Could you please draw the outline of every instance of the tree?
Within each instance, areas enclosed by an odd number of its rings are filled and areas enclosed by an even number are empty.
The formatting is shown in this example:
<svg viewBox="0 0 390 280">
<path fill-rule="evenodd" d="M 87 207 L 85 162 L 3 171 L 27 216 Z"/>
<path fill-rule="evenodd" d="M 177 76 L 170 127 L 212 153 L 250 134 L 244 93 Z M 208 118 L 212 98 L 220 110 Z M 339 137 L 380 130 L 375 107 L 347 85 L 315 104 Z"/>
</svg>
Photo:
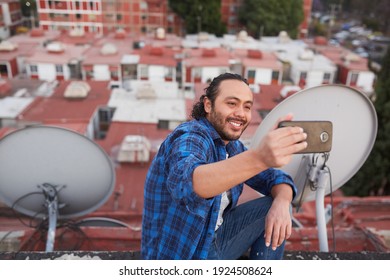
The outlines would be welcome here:
<svg viewBox="0 0 390 280">
<path fill-rule="evenodd" d="M 380 31 L 387 35 L 390 30 L 390 6 L 388 0 L 343 0 L 344 1 L 336 0 L 322 0 L 321 3 L 325 8 L 325 12 L 330 12 L 332 5 L 340 5 L 342 13 L 348 14 L 348 18 L 355 18 L 361 20 L 365 24 L 369 23 L 371 25 L 367 26 L 374 31 Z"/>
<path fill-rule="evenodd" d="M 304 18 L 302 0 L 244 0 L 243 4 L 239 12 L 239 19 L 242 24 L 247 27 L 247 31 L 253 36 L 257 37 L 261 35 L 270 36 L 274 36 L 278 35 L 280 31 L 287 31 L 291 38 L 296 38 L 298 34 L 298 28 Z"/>
<path fill-rule="evenodd" d="M 214 34 L 220 36 L 226 33 L 226 27 L 221 21 L 221 0 L 169 0 L 169 5 L 172 10 L 180 17 L 184 20 L 187 33 L 197 33 L 203 31 Z"/>
<path fill-rule="evenodd" d="M 376 96 L 375 107 L 378 119 L 378 131 L 376 140 L 372 151 L 367 160 L 359 171 L 342 189 L 345 195 L 351 195 L 365 196 L 370 195 L 390 195 L 390 122 L 390 48 L 389 48 L 385 57 L 384 58 L 381 71 L 380 70 L 375 88 Z"/>
</svg>

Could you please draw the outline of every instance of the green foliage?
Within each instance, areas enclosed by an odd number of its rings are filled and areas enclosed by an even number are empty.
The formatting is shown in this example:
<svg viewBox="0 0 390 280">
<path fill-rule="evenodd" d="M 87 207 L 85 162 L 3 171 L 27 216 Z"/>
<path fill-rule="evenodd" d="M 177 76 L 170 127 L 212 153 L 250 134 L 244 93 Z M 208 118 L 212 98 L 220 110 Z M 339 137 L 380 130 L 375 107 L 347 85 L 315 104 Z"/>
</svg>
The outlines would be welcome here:
<svg viewBox="0 0 390 280">
<path fill-rule="evenodd" d="M 377 113 L 378 121 L 378 131 L 376 141 L 369 157 L 357 174 L 342 188 L 344 194 L 349 195 L 367 196 L 368 195 L 390 195 L 390 47 L 383 61 L 382 68 L 379 74 L 375 89 L 377 98 L 374 104 Z"/>
<path fill-rule="evenodd" d="M 190 34 L 196 33 L 202 31 L 206 32 L 220 36 L 226 33 L 226 26 L 221 21 L 221 4 L 220 0 L 169 0 L 169 5 L 172 10 L 180 17 L 184 20 L 186 28 L 186 32 Z"/>
<path fill-rule="evenodd" d="M 318 36 L 326 36 L 327 34 L 327 27 L 323 24 L 318 21 L 316 21 L 313 25 L 313 35 Z"/>
<path fill-rule="evenodd" d="M 298 28 L 304 18 L 302 0 L 244 0 L 243 4 L 239 12 L 239 19 L 241 23 L 247 27 L 247 31 L 253 36 L 258 37 L 259 35 L 272 36 L 278 35 L 280 31 L 287 31 L 291 38 L 296 38 L 298 34 Z"/>
</svg>

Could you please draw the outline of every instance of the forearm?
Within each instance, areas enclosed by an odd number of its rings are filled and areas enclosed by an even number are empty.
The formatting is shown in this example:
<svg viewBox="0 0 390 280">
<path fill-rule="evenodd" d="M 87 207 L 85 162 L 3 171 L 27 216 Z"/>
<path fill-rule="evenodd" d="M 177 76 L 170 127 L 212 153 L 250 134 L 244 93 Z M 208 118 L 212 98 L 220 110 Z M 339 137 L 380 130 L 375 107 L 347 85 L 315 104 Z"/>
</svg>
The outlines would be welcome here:
<svg viewBox="0 0 390 280">
<path fill-rule="evenodd" d="M 287 184 L 280 184 L 273 186 L 271 190 L 271 194 L 274 199 L 274 200 L 278 200 L 283 201 L 289 204 L 292 202 L 293 196 L 293 191 L 291 186 Z"/>
<path fill-rule="evenodd" d="M 256 154 L 252 151 L 248 150 L 229 159 L 205 165 L 198 166 L 194 171 L 193 176 L 193 188 L 195 193 L 201 197 L 208 198 L 215 196 L 239 184 L 256 175 L 262 171 L 268 168 L 268 167 L 256 158 Z"/>
</svg>

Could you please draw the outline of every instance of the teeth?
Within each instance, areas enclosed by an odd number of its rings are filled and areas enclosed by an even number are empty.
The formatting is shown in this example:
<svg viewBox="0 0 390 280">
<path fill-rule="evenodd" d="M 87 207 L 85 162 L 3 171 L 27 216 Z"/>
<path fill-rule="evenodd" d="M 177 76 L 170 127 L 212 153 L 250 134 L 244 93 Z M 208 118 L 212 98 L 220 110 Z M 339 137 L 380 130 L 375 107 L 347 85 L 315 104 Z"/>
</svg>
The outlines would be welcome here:
<svg viewBox="0 0 390 280">
<path fill-rule="evenodd" d="M 231 122 L 229 123 L 237 127 L 240 127 L 242 125 L 239 123 Z"/>
</svg>

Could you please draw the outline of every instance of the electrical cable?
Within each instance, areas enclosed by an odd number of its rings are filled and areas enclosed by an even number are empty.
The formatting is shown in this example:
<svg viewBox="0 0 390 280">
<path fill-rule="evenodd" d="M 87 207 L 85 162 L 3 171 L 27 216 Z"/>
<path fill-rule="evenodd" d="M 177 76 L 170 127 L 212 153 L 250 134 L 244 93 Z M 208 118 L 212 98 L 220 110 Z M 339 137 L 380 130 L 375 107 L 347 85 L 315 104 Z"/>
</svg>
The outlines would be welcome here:
<svg viewBox="0 0 390 280">
<path fill-rule="evenodd" d="M 326 166 L 324 167 L 328 170 L 330 179 L 330 190 L 331 208 L 331 226 L 332 230 L 333 246 L 333 252 L 335 259 L 336 257 L 336 241 L 334 225 L 334 209 L 333 194 L 332 181 L 332 177 L 330 169 L 328 166 Z"/>
<path fill-rule="evenodd" d="M 36 194 L 43 195 L 43 193 L 41 192 L 30 192 L 20 197 L 12 204 L 11 208 L 14 213 L 14 214 L 23 225 L 27 227 L 34 227 L 31 224 L 31 218 L 30 219 L 30 223 L 28 224 L 23 221 L 20 216 L 19 213 L 17 213 L 15 208 L 16 206 L 21 200 L 26 198 L 32 195 Z M 33 218 L 34 218 L 41 213 L 37 212 L 39 213 L 33 214 L 35 215 L 31 217 Z"/>
</svg>

